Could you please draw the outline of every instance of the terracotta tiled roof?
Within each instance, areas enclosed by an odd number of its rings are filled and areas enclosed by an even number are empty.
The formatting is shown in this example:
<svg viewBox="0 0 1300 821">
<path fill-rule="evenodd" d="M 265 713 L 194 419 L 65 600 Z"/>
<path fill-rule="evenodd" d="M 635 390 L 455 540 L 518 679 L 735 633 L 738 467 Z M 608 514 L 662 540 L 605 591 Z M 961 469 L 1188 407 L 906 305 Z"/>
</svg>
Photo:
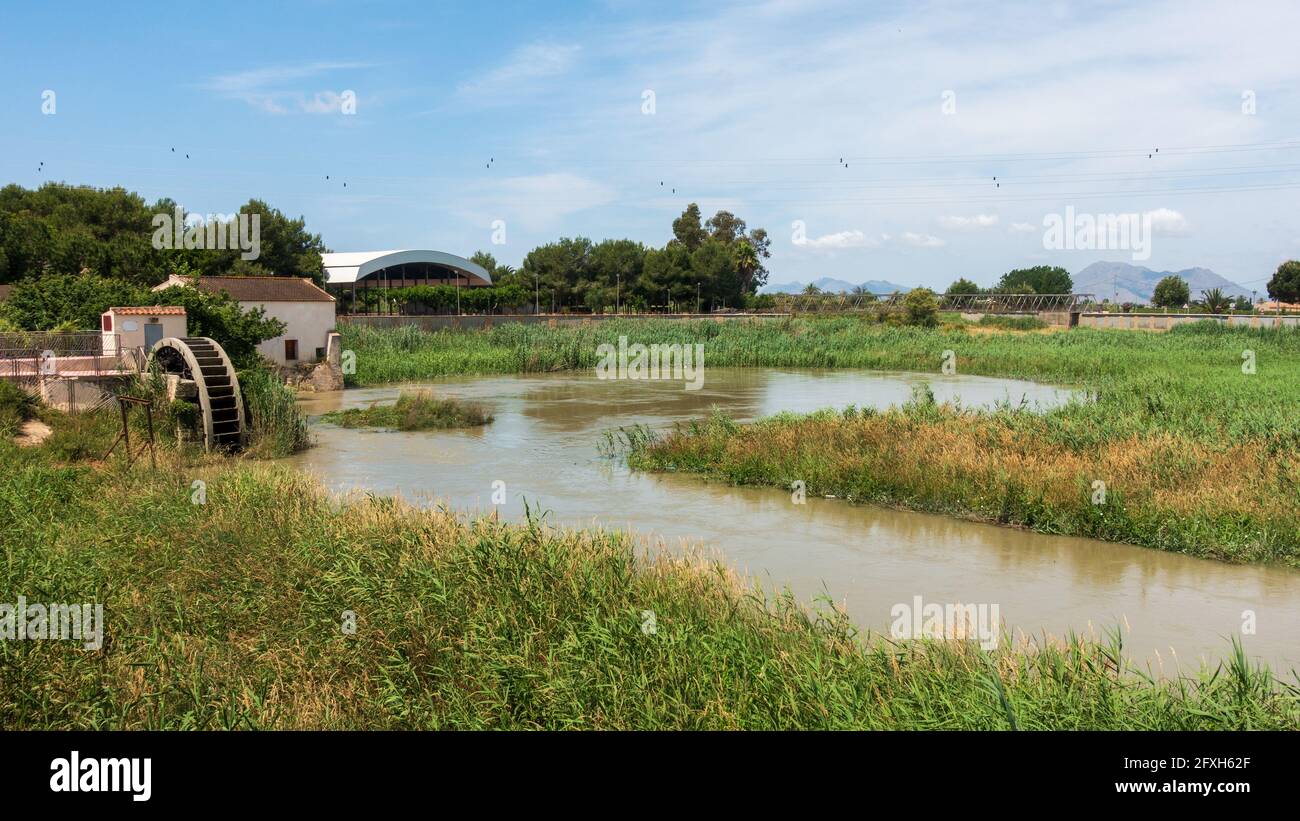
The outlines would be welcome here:
<svg viewBox="0 0 1300 821">
<path fill-rule="evenodd" d="M 334 298 L 307 279 L 292 277 L 250 277 L 202 276 L 197 281 L 197 286 L 202 290 L 214 293 L 225 291 L 234 299 L 241 302 L 333 302 Z"/>
<path fill-rule="evenodd" d="M 112 307 L 108 309 L 118 315 L 185 315 L 186 311 L 184 307 L 176 306 L 129 306 L 125 307 Z"/>
</svg>

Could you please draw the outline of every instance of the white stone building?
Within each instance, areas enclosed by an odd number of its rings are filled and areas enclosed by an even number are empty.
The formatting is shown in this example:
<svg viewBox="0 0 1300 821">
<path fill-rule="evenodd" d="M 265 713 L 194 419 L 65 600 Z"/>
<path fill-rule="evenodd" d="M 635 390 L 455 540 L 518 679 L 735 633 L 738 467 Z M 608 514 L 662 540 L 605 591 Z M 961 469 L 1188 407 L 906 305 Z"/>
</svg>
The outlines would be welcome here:
<svg viewBox="0 0 1300 821">
<path fill-rule="evenodd" d="M 292 277 L 243 277 L 209 276 L 193 279 L 173 274 L 167 281 L 155 287 L 155 291 L 174 286 L 194 286 L 211 293 L 225 292 L 240 304 L 241 309 L 261 308 L 267 317 L 282 320 L 287 326 L 284 335 L 262 342 L 257 348 L 266 358 L 281 366 L 315 362 L 325 357 L 328 336 L 335 327 L 335 298 L 308 279 Z"/>
</svg>

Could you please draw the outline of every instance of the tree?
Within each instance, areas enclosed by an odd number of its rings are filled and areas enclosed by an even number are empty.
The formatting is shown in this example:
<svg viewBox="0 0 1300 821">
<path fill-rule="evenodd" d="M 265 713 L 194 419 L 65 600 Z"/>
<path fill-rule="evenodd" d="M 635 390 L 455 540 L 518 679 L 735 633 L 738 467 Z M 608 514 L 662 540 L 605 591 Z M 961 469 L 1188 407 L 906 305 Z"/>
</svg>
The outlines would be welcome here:
<svg viewBox="0 0 1300 821">
<path fill-rule="evenodd" d="M 675 241 L 681 244 L 689 251 L 693 251 L 701 245 L 707 235 L 701 221 L 701 214 L 698 204 L 690 203 L 681 216 L 674 220 L 672 227 Z"/>
<path fill-rule="evenodd" d="M 1031 293 L 1040 294 L 1068 294 L 1073 292 L 1072 278 L 1066 269 L 1058 266 L 1037 266 L 1030 268 L 1013 270 L 1003 275 L 994 290 L 1006 293 L 1024 293 L 1024 287 L 1029 288 Z"/>
<path fill-rule="evenodd" d="M 495 258 L 491 253 L 479 250 L 469 257 L 469 261 L 474 263 L 485 269 L 489 274 L 494 284 L 496 283 L 498 274 L 497 265 Z"/>
<path fill-rule="evenodd" d="M 1215 314 L 1227 313 L 1232 306 L 1232 299 L 1219 288 L 1214 288 L 1202 292 L 1202 297 L 1201 306 L 1206 313 Z"/>
<path fill-rule="evenodd" d="M 626 239 L 616 240 L 604 240 L 593 247 L 589 256 L 589 272 L 598 296 L 588 298 L 587 303 L 595 311 L 607 306 L 612 307 L 618 302 L 626 303 L 630 295 L 636 292 L 645 263 L 646 249 L 641 243 Z"/>
<path fill-rule="evenodd" d="M 964 278 L 959 278 L 948 287 L 945 293 L 951 295 L 980 294 L 982 289 L 974 282 Z"/>
<path fill-rule="evenodd" d="M 521 286 L 528 287 L 537 286 L 542 292 L 553 291 L 560 306 L 582 304 L 585 298 L 585 291 L 590 283 L 589 268 L 589 257 L 593 249 L 592 240 L 582 237 L 572 238 L 562 238 L 558 241 L 541 246 L 530 251 L 523 261 Z"/>
<path fill-rule="evenodd" d="M 17 283 L 3 306 L 5 316 L 15 325 L 26 330 L 52 330 L 60 326 L 80 330 L 97 330 L 100 326 L 100 315 L 110 307 L 148 304 L 148 290 L 126 281 L 90 274 L 71 275 L 59 274 L 49 274 L 39 277 L 30 277 Z"/>
<path fill-rule="evenodd" d="M 711 304 L 716 300 L 724 304 L 737 305 L 743 302 L 739 279 L 739 270 L 736 257 L 736 247 L 710 236 L 690 257 L 690 273 L 696 285 L 687 296 L 687 301 L 693 310 L 696 303 L 696 292 L 705 305 Z"/>
<path fill-rule="evenodd" d="M 665 248 L 648 250 L 645 259 L 643 276 L 640 281 L 636 296 L 647 305 L 658 305 L 670 301 L 680 302 L 688 297 L 694 305 L 695 281 L 691 269 L 691 255 L 682 244 L 669 243 Z"/>
<path fill-rule="evenodd" d="M 1152 301 L 1153 306 L 1169 309 L 1178 308 L 1185 306 L 1190 301 L 1190 290 L 1188 284 L 1182 278 L 1170 275 L 1165 277 L 1158 282 L 1153 292 Z"/>
<path fill-rule="evenodd" d="M 1300 261 L 1290 260 L 1281 264 L 1267 284 L 1268 294 L 1275 300 L 1286 303 L 1293 303 L 1300 302 Z"/>
<path fill-rule="evenodd" d="M 736 273 L 739 294 L 747 295 L 755 292 L 754 280 L 758 272 L 762 267 L 758 251 L 749 239 L 745 238 L 738 241 L 734 244 L 733 260 Z"/>
<path fill-rule="evenodd" d="M 224 250 L 190 251 L 172 251 L 189 255 L 199 253 L 195 266 L 203 275 L 236 275 L 287 276 L 312 279 L 318 286 L 324 284 L 323 264 L 321 255 L 326 249 L 319 235 L 307 232 L 304 218 L 290 219 L 277 209 L 258 199 L 251 199 L 239 208 L 239 214 L 258 215 L 257 248 L 258 258 L 249 260 L 243 258 L 244 251 L 237 248 Z"/>
<path fill-rule="evenodd" d="M 173 219 L 178 203 L 164 197 L 149 205 L 143 198 L 122 188 L 104 189 L 50 183 L 32 191 L 13 184 L 0 189 L 0 282 L 14 282 L 33 276 L 52 274 L 77 275 L 84 272 L 150 287 L 164 281 L 178 266 L 187 265 L 204 275 L 251 274 L 309 277 L 321 284 L 323 274 L 320 254 L 325 250 L 319 236 L 306 231 L 304 219 L 292 220 L 260 200 L 250 199 L 239 212 L 258 215 L 257 249 L 259 256 L 254 260 L 242 260 L 243 249 L 194 249 L 154 247 L 155 234 L 164 228 L 153 223 L 158 214 Z"/>
</svg>

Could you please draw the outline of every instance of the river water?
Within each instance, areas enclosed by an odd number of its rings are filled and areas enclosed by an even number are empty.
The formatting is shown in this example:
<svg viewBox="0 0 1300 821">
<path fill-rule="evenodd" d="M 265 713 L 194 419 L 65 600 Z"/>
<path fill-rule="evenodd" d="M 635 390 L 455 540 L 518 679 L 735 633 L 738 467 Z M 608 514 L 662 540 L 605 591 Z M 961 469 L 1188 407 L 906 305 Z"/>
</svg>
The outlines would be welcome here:
<svg viewBox="0 0 1300 821">
<path fill-rule="evenodd" d="M 395 400 L 401 390 L 425 389 L 486 404 L 497 418 L 482 429 L 409 433 L 341 428 L 312 419 L 317 446 L 289 460 L 337 491 L 362 489 L 470 512 L 491 512 L 494 480 L 504 482 L 507 500 L 498 510 L 506 518 L 523 519 L 524 501 L 548 511 L 551 523 L 627 529 L 669 546 L 700 546 L 770 589 L 788 587 L 806 602 L 825 595 L 844 606 L 856 625 L 887 633 L 895 605 L 925 603 L 997 604 L 999 617 L 1017 634 L 1064 636 L 1070 630 L 1097 633 L 1119 625 L 1128 655 L 1167 675 L 1225 657 L 1231 636 L 1240 635 L 1249 654 L 1283 674 L 1300 667 L 1300 572 L 1278 567 L 1236 566 L 1131 546 L 1026 531 L 816 497 L 796 506 L 788 489 L 733 487 L 688 476 L 635 473 L 597 451 L 605 431 L 639 423 L 663 429 L 718 408 L 743 421 L 775 413 L 854 405 L 881 408 L 907 401 L 915 385 L 927 382 L 938 400 L 959 399 L 967 408 L 1007 401 L 1045 408 L 1070 400 L 1071 391 L 1033 383 L 969 376 L 846 371 L 709 368 L 703 390 L 685 391 L 681 382 L 603 381 L 588 373 L 448 378 L 425 383 L 305 395 L 300 404 L 308 414 Z M 1255 634 L 1241 635 L 1245 610 L 1254 612 Z"/>
</svg>

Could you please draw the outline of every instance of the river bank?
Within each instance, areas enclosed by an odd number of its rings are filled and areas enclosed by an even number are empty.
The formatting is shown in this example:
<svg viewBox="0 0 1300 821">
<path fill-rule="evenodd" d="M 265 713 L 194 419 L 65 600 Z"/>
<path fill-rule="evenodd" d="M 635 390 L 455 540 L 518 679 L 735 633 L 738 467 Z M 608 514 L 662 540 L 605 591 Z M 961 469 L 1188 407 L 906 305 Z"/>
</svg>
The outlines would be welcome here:
<svg viewBox="0 0 1300 821">
<path fill-rule="evenodd" d="M 1154 682 L 1128 666 L 1115 645 L 1079 640 L 1029 651 L 1006 644 L 988 653 L 969 641 L 870 642 L 834 610 L 811 613 L 789 598 L 759 598 L 729 571 L 704 558 L 647 556 L 627 534 L 468 519 L 379 497 L 354 496 L 341 504 L 300 472 L 241 459 L 211 458 L 192 464 L 167 451 L 158 471 L 119 471 L 108 465 L 65 462 L 44 450 L 1 443 L 0 515 L 5 521 L 0 588 L 39 601 L 100 603 L 105 613 L 103 649 L 90 652 L 71 640 L 0 640 L 0 725 L 13 729 L 418 728 L 777 728 L 1158 729 L 1294 728 L 1300 725 L 1296 694 L 1237 655 L 1218 676 L 1194 673 Z"/>
</svg>

